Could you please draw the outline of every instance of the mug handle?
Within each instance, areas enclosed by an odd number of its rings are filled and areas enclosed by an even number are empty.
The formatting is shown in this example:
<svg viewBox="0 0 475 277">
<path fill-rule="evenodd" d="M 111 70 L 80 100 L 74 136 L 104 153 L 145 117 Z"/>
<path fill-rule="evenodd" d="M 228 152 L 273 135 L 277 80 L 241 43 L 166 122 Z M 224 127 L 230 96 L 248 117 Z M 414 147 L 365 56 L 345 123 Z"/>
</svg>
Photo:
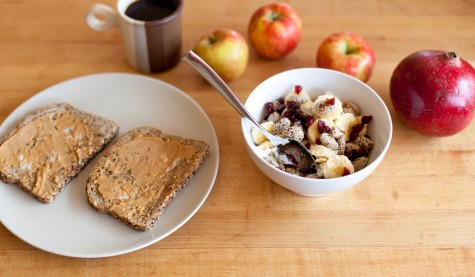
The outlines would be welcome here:
<svg viewBox="0 0 475 277">
<path fill-rule="evenodd" d="M 89 27 L 97 31 L 106 31 L 117 26 L 117 15 L 115 11 L 107 5 L 101 3 L 97 3 L 92 5 L 86 16 L 86 20 Z"/>
</svg>

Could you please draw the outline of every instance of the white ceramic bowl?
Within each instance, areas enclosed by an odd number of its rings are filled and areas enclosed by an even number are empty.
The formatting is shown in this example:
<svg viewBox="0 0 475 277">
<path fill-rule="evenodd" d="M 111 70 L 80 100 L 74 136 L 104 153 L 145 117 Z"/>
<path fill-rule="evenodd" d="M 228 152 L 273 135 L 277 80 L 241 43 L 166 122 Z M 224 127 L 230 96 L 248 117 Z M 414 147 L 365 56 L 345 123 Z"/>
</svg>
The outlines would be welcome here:
<svg viewBox="0 0 475 277">
<path fill-rule="evenodd" d="M 362 115 L 372 115 L 373 118 L 368 127 L 368 133 L 375 144 L 370 154 L 368 165 L 363 169 L 347 176 L 329 179 L 313 179 L 292 175 L 276 168 L 268 163 L 259 155 L 257 146 L 255 146 L 251 137 L 252 124 L 246 120 L 242 119 L 242 130 L 248 151 L 252 159 L 260 170 L 268 177 L 276 183 L 300 195 L 307 196 L 320 196 L 346 189 L 359 183 L 371 174 L 382 161 L 390 145 L 392 134 L 392 124 L 389 112 L 385 104 L 376 92 L 364 83 L 348 75 L 336 71 L 317 68 L 302 68 L 282 72 L 267 79 L 253 90 L 246 101 L 245 106 L 252 115 L 259 121 L 263 120 L 264 112 L 264 104 L 284 96 L 296 85 L 301 85 L 313 100 L 327 90 L 332 92 L 335 96 L 344 101 L 351 101 L 357 104 L 360 108 Z"/>
</svg>

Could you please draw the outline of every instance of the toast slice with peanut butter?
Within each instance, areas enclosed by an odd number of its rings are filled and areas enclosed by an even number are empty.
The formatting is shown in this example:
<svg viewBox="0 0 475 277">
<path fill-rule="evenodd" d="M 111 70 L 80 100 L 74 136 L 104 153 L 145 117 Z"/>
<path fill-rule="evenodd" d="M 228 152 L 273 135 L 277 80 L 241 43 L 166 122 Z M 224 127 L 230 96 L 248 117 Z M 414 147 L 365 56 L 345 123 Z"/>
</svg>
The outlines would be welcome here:
<svg viewBox="0 0 475 277">
<path fill-rule="evenodd" d="M 35 197 L 43 203 L 51 203 L 67 183 L 71 181 L 86 165 L 100 151 L 117 135 L 119 128 L 115 122 L 105 118 L 79 110 L 66 103 L 58 103 L 45 106 L 26 115 L 0 142 L 0 179 L 7 184 L 15 184 Z"/>
<path fill-rule="evenodd" d="M 90 173 L 86 188 L 89 203 L 97 211 L 111 215 L 133 228 L 143 231 L 149 230 L 178 193 L 188 182 L 208 155 L 209 147 L 205 142 L 165 134 L 156 128 L 148 127 L 140 127 L 129 131 L 123 135 L 105 151 Z"/>
</svg>

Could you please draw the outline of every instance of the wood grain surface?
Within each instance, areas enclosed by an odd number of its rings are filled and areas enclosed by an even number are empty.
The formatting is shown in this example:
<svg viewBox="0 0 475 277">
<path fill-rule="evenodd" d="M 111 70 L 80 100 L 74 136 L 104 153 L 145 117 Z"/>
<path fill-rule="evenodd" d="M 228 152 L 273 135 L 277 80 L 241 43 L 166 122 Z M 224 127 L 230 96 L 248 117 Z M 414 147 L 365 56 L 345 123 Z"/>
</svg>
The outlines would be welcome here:
<svg viewBox="0 0 475 277">
<path fill-rule="evenodd" d="M 272 61 L 261 59 L 251 49 L 248 67 L 243 76 L 229 84 L 243 102 L 252 89 L 265 79 L 284 70 L 303 67 L 315 67 L 315 50 L 325 37 L 336 31 L 352 31 L 364 37 L 374 48 L 377 60 L 373 75 L 368 84 L 379 93 L 391 112 L 394 128 L 392 143 L 384 161 L 371 176 L 353 188 L 324 197 L 312 198 L 298 196 L 272 182 L 257 169 L 247 155 L 240 129 L 240 117 L 215 90 L 187 65 L 182 63 L 167 72 L 147 75 L 175 85 L 196 100 L 209 116 L 216 130 L 220 146 L 219 172 L 213 190 L 202 207 L 190 221 L 168 237 L 146 248 L 125 255 L 96 259 L 77 259 L 50 254 L 26 244 L 0 224 L 0 276 L 27 276 L 33 274 L 43 276 L 142 276 L 146 275 L 245 276 L 475 276 L 475 122 L 456 136 L 444 138 L 427 138 L 409 129 L 396 117 L 389 96 L 389 79 L 397 63 L 412 52 L 425 49 L 452 50 L 475 66 L 475 0 L 415 0 L 371 1 L 355 0 L 313 1 L 295 0 L 288 1 L 300 14 L 303 24 L 302 39 L 295 51 L 283 59 Z M 88 29 L 84 16 L 95 0 L 75 1 L 43 0 L 0 0 L 0 123 L 25 100 L 43 89 L 70 78 L 104 72 L 122 72 L 140 74 L 127 64 L 121 34 L 116 29 L 101 33 Z M 183 51 L 189 50 L 202 35 L 222 27 L 235 29 L 246 37 L 248 21 L 254 10 L 269 1 L 225 1 L 195 0 L 185 2 L 183 13 Z M 111 6 L 115 6 L 115 0 L 101 0 Z"/>
</svg>

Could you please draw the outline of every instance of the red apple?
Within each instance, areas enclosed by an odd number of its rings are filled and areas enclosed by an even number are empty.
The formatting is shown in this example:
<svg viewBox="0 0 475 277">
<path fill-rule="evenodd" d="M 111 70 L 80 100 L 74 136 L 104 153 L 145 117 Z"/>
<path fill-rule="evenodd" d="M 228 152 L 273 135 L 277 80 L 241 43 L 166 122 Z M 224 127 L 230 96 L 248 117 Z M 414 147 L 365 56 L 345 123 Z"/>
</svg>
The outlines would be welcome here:
<svg viewBox="0 0 475 277">
<path fill-rule="evenodd" d="M 390 92 L 391 100 L 396 111 L 407 125 L 424 135 L 433 136 L 448 136 L 456 134 L 465 128 L 473 118 L 475 113 L 475 69 L 467 62 L 459 57 L 453 52 L 429 50 L 414 53 L 406 57 L 398 64 L 393 73 L 390 82 Z"/>
<path fill-rule="evenodd" d="M 194 52 L 213 68 L 216 72 L 224 81 L 229 82 L 236 79 L 241 76 L 247 67 L 249 52 L 247 44 L 244 38 L 236 31 L 229 29 L 220 29 L 203 36 L 198 40 L 193 49 Z"/>
<path fill-rule="evenodd" d="M 338 32 L 340 33 L 335 33 L 326 38 L 320 45 L 317 51 L 316 58 L 316 63 L 317 67 L 326 68 L 339 71 L 355 77 L 364 82 L 367 82 L 371 76 L 375 62 L 375 56 L 372 48 L 362 37 L 350 32 Z"/>
<path fill-rule="evenodd" d="M 273 3 L 261 7 L 255 11 L 250 20 L 248 27 L 248 34 L 250 43 L 259 56 L 270 59 L 274 59 L 281 58 L 285 56 L 295 49 L 299 42 L 301 36 L 302 26 L 300 18 L 296 12 L 289 4 L 283 3 Z"/>
</svg>

